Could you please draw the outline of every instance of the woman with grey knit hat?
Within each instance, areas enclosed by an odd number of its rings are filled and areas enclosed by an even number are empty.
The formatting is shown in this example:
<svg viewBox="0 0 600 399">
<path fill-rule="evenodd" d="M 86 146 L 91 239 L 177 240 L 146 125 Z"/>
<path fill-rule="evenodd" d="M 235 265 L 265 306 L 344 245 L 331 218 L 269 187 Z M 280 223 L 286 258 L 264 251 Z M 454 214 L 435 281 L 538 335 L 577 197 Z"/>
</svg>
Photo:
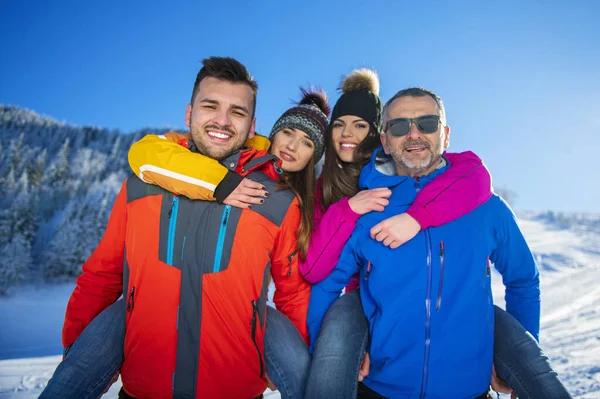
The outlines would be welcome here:
<svg viewBox="0 0 600 399">
<path fill-rule="evenodd" d="M 308 251 L 308 246 L 314 222 L 314 203 L 316 182 L 315 177 L 315 166 L 322 156 L 324 151 L 324 137 L 328 124 L 328 116 L 330 112 L 327 95 L 320 88 L 309 90 L 301 88 L 302 98 L 295 106 L 285 111 L 275 123 L 269 135 L 270 145 L 269 152 L 281 160 L 281 169 L 285 172 L 282 177 L 288 184 L 290 189 L 295 192 L 300 201 L 301 213 L 301 223 L 297 233 L 300 261 L 304 260 Z"/>
</svg>

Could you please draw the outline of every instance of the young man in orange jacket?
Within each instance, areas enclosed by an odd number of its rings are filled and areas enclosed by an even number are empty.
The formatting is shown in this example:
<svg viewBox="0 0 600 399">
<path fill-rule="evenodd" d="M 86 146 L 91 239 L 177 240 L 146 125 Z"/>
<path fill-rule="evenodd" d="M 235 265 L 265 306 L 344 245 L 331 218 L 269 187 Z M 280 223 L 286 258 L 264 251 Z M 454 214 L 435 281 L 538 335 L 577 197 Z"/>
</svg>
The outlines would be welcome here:
<svg viewBox="0 0 600 399">
<path fill-rule="evenodd" d="M 269 273 L 276 284 L 275 306 L 292 321 L 302 336 L 307 341 L 306 322 L 310 285 L 303 280 L 297 269 L 296 234 L 300 219 L 299 202 L 289 190 L 276 190 L 275 158 L 262 151 L 241 148 L 254 133 L 257 84 L 242 64 L 231 58 L 213 57 L 205 60 L 196 80 L 191 101 L 186 110 L 186 123 L 190 128 L 189 147 L 216 160 L 229 169 L 262 184 L 269 193 L 263 204 L 253 205 L 251 209 L 242 209 L 212 201 L 196 201 L 177 196 L 156 186 L 146 184 L 134 176 L 126 180 L 115 201 L 104 236 L 96 249 L 83 266 L 83 272 L 69 301 L 63 333 L 63 345 L 69 347 L 92 319 L 124 293 L 126 308 L 125 360 L 121 369 L 124 394 L 130 397 L 251 398 L 260 396 L 267 386 L 263 343 Z"/>
</svg>

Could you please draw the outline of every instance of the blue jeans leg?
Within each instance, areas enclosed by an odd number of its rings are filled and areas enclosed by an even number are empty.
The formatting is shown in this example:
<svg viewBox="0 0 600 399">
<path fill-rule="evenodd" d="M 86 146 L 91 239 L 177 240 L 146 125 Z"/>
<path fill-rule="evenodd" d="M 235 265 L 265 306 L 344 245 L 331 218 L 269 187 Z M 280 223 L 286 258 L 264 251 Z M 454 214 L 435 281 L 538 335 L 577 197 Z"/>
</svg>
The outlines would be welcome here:
<svg viewBox="0 0 600 399">
<path fill-rule="evenodd" d="M 124 360 L 125 312 L 123 300 L 121 299 L 112 304 L 91 321 L 71 347 L 65 358 L 58 366 L 39 398 L 45 399 L 50 398 L 76 399 L 99 398 L 107 387 L 112 378 L 119 370 Z"/>
<path fill-rule="evenodd" d="M 551 366 L 547 357 L 533 336 L 525 330 L 515 318 L 501 308 L 495 306 L 494 364 L 498 376 L 507 382 L 517 393 L 520 399 L 570 399 L 570 395 Z"/>
<path fill-rule="evenodd" d="M 306 399 L 349 399 L 357 397 L 358 372 L 362 361 L 368 338 L 368 322 L 363 312 L 360 297 L 359 290 L 355 290 L 338 298 L 327 312 L 317 339 L 315 343 L 313 358 L 306 390 Z"/>
<path fill-rule="evenodd" d="M 266 366 L 267 375 L 278 388 L 282 399 L 303 399 L 305 391 L 311 359 L 308 348 L 294 324 L 284 315 L 268 305 L 267 310 L 266 328 L 264 342 Z"/>
</svg>

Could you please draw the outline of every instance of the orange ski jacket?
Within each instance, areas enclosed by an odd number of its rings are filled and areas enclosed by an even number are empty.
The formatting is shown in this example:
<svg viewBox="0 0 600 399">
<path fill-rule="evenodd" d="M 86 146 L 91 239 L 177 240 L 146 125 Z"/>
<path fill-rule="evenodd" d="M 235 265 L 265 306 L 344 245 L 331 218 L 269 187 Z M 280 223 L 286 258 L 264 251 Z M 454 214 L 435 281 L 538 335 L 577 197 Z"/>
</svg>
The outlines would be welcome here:
<svg viewBox="0 0 600 399">
<path fill-rule="evenodd" d="M 89 322 L 124 292 L 126 307 L 125 361 L 121 371 L 124 390 L 130 395 L 139 398 L 255 398 L 266 389 L 263 339 L 269 274 L 273 277 L 276 288 L 274 299 L 276 307 L 293 322 L 307 341 L 306 317 L 311 285 L 304 281 L 298 270 L 296 231 L 300 221 L 299 202 L 289 190 L 276 190 L 275 158 L 263 151 L 245 149 L 222 161 L 229 171 L 239 173 L 265 185 L 270 194 L 263 205 L 253 205 L 252 210 L 235 208 L 212 201 L 198 201 L 175 195 L 157 186 L 146 184 L 134 175 L 127 179 L 117 197 L 101 242 L 85 264 L 68 304 L 63 334 L 64 347 L 71 345 Z"/>
</svg>

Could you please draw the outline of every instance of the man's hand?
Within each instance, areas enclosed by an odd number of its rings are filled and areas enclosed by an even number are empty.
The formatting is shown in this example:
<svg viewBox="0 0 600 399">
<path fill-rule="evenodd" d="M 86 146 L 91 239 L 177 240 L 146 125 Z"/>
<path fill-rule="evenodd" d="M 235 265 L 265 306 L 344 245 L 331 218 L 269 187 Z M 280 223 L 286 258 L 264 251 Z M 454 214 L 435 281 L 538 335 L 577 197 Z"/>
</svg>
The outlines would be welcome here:
<svg viewBox="0 0 600 399">
<path fill-rule="evenodd" d="M 268 384 L 268 388 L 272 391 L 277 391 L 278 389 L 275 385 L 270 379 L 266 373 L 265 371 L 265 376 L 267 380 Z"/>
<path fill-rule="evenodd" d="M 495 366 L 493 364 L 492 371 L 491 388 L 498 393 L 511 394 L 511 398 L 513 399 L 517 398 L 516 394 L 510 386 L 503 380 L 498 377 L 495 370 Z"/>
<path fill-rule="evenodd" d="M 251 208 L 251 204 L 260 204 L 264 203 L 264 197 L 267 197 L 269 193 L 265 191 L 265 187 L 261 184 L 253 181 L 245 177 L 236 188 L 223 202 L 225 204 L 244 209 Z"/>
<path fill-rule="evenodd" d="M 370 231 L 371 238 L 383 243 L 383 245 L 388 246 L 393 249 L 398 247 L 413 238 L 421 229 L 420 224 L 411 216 L 405 213 L 403 213 L 389 218 L 375 225 Z"/>
<path fill-rule="evenodd" d="M 374 189 L 361 191 L 349 199 L 348 203 L 353 212 L 357 214 L 362 215 L 372 211 L 383 211 L 385 206 L 389 204 L 388 198 L 391 196 L 391 191 L 387 188 L 378 188 Z"/>
<path fill-rule="evenodd" d="M 369 375 L 370 365 L 370 357 L 368 352 L 365 352 L 364 357 L 359 370 L 358 379 L 359 382 L 362 382 L 365 377 Z"/>
</svg>

